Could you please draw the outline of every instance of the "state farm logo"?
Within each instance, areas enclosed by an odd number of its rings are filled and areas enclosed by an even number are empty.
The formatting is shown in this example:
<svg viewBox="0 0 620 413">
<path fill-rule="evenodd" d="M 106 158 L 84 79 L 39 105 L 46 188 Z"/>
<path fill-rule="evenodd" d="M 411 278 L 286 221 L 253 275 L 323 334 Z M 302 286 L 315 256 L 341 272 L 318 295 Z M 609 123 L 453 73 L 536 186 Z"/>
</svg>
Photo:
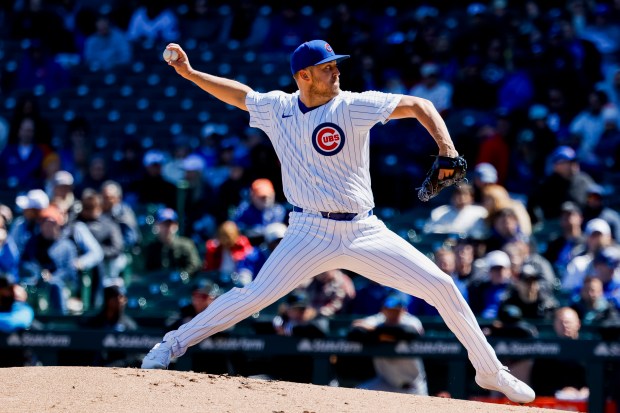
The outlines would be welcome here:
<svg viewBox="0 0 620 413">
<path fill-rule="evenodd" d="M 315 150 L 319 153 L 325 156 L 331 156 L 335 155 L 341 151 L 345 143 L 345 136 L 343 131 L 338 125 L 331 123 L 322 123 L 315 128 L 312 135 L 312 142 Z"/>
</svg>

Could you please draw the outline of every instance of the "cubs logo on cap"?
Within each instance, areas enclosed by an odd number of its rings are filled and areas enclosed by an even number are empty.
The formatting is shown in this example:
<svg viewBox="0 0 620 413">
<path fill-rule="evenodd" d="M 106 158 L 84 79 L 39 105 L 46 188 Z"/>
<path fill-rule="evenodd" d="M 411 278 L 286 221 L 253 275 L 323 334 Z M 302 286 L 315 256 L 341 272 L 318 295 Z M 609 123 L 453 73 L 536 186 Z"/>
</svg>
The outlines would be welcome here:
<svg viewBox="0 0 620 413">
<path fill-rule="evenodd" d="M 312 40 L 302 44 L 292 53 L 290 64 L 292 73 L 294 74 L 298 71 L 307 67 L 326 63 L 332 61 L 339 62 L 350 57 L 349 55 L 336 55 L 330 45 L 323 40 Z"/>
<path fill-rule="evenodd" d="M 319 153 L 325 156 L 331 156 L 335 155 L 341 151 L 345 143 L 345 134 L 339 126 L 333 123 L 322 123 L 316 127 L 312 134 L 312 142 L 315 150 Z"/>
</svg>

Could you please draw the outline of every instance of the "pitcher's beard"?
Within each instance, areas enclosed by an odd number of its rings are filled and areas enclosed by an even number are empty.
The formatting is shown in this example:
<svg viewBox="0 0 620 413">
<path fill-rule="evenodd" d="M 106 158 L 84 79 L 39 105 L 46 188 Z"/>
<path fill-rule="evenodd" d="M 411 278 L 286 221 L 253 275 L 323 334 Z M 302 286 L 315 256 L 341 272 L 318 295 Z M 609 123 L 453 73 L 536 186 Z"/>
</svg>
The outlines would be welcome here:
<svg viewBox="0 0 620 413">
<path fill-rule="evenodd" d="M 338 95 L 340 92 L 339 82 L 336 82 L 328 88 L 319 88 L 313 85 L 311 88 L 311 93 L 313 96 L 325 98 L 330 99 Z"/>
</svg>

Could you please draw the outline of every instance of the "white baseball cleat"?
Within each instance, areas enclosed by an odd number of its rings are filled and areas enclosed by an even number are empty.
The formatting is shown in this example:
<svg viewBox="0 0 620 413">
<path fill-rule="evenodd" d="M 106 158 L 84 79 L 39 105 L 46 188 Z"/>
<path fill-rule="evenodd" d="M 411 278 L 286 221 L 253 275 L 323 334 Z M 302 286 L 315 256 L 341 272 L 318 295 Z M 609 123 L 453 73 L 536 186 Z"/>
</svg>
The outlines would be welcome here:
<svg viewBox="0 0 620 413">
<path fill-rule="evenodd" d="M 510 400 L 517 403 L 527 403 L 532 402 L 535 398 L 535 392 L 525 383 L 510 374 L 507 367 L 502 367 L 498 372 L 485 375 L 477 373 L 475 377 L 475 381 L 479 386 L 488 390 L 493 390 L 501 392 Z"/>
<path fill-rule="evenodd" d="M 163 341 L 156 344 L 143 359 L 141 367 L 143 369 L 167 369 L 172 355 L 172 341 Z"/>
</svg>

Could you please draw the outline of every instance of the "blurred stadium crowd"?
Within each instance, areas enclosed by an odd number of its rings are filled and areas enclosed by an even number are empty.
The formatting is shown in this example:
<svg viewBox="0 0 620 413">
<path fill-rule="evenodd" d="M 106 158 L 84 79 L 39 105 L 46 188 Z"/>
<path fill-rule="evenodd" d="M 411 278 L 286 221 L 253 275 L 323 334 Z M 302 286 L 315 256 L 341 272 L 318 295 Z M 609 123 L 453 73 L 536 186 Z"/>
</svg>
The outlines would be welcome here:
<svg viewBox="0 0 620 413">
<path fill-rule="evenodd" d="M 447 191 L 426 205 L 416 200 L 416 190 L 438 149 L 426 131 L 416 121 L 397 121 L 373 129 L 371 164 L 377 216 L 432 258 L 455 280 L 490 335 L 579 337 L 580 327 L 588 337 L 602 337 L 601 328 L 617 326 L 620 307 L 620 197 L 616 192 L 620 179 L 620 0 L 577 0 L 460 2 L 354 2 L 269 2 L 202 0 L 167 1 L 127 0 L 19 0 L 0 4 L 0 266 L 3 295 L 0 323 L 3 332 L 27 327 L 48 315 L 93 315 L 88 325 L 123 330 L 140 328 L 140 314 L 159 315 L 169 327 L 196 314 L 221 292 L 250 282 L 284 233 L 290 208 L 283 197 L 278 161 L 264 133 L 248 127 L 246 114 L 220 103 L 177 76 L 160 57 L 167 42 L 181 43 L 196 69 L 239 80 L 260 91 L 294 89 L 287 58 L 298 44 L 317 37 L 327 40 L 337 52 L 353 55 L 341 65 L 341 88 L 354 91 L 373 90 L 417 95 L 431 100 L 445 119 L 458 151 L 468 159 L 470 184 Z M 322 274 L 264 312 L 270 332 L 291 336 L 298 326 L 313 324 L 312 334 L 333 334 L 329 321 L 346 320 L 354 333 L 369 323 L 351 320 L 395 309 L 426 321 L 437 314 L 422 301 L 401 296 L 344 269 Z"/>
</svg>

